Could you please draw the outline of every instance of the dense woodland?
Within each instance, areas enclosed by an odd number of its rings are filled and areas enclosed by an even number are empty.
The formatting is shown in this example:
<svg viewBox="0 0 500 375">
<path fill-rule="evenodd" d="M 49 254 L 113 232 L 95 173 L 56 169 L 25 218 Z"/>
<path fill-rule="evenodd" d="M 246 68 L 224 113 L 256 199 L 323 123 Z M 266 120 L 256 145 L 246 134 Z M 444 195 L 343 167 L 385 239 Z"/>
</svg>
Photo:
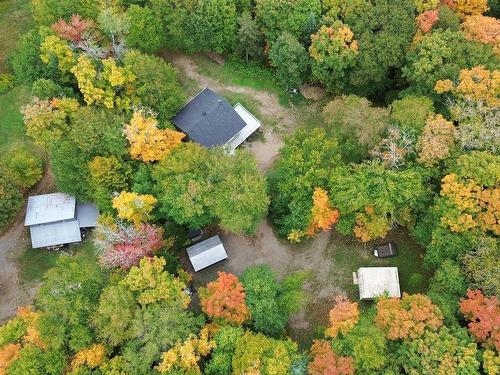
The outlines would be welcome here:
<svg viewBox="0 0 500 375">
<path fill-rule="evenodd" d="M 90 0 L 32 0 L 32 10 L 36 26 L 21 37 L 8 60 L 12 72 L 0 75 L 0 93 L 22 82 L 32 85 L 33 101 L 22 108 L 26 132 L 48 160 L 59 190 L 97 204 L 102 214 L 92 239 L 97 257 L 64 257 L 47 273 L 32 306 L 20 309 L 17 315 L 0 328 L 0 375 L 74 374 L 132 375 L 149 374 L 411 374 L 500 374 L 500 275 L 498 238 L 500 231 L 500 5 L 496 0 Z M 195 312 L 185 291 L 192 276 L 181 268 L 173 252 L 172 228 L 200 228 L 212 224 L 227 232 L 251 235 L 267 215 L 284 241 L 299 243 L 332 228 L 361 242 L 382 239 L 395 227 L 404 226 L 425 250 L 425 264 L 433 273 L 427 294 L 404 294 L 401 299 L 383 297 L 365 306 L 339 295 L 330 310 L 327 327 L 319 327 L 312 345 L 304 351 L 286 335 L 288 318 L 301 307 L 305 274 L 296 272 L 281 280 L 267 265 L 249 267 L 241 276 L 220 272 L 219 277 L 197 292 L 202 313 Z M 329 94 L 322 111 L 322 126 L 312 129 L 306 124 L 287 137 L 278 159 L 268 175 L 262 175 L 252 154 L 244 148 L 231 157 L 220 148 L 208 149 L 186 140 L 169 121 L 188 98 L 175 69 L 158 54 L 165 49 L 222 54 L 232 65 L 244 66 L 255 74 L 272 74 L 283 90 L 309 83 L 324 87 Z M 7 226 L 21 206 L 23 194 L 43 176 L 42 157 L 23 146 L 15 146 L 0 161 L 0 226 Z"/>
</svg>

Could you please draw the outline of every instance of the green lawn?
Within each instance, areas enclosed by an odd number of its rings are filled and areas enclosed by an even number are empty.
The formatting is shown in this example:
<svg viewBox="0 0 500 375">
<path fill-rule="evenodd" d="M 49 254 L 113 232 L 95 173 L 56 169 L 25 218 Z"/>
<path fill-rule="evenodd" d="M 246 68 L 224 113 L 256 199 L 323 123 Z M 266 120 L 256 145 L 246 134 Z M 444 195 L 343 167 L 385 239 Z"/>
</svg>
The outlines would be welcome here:
<svg viewBox="0 0 500 375">
<path fill-rule="evenodd" d="M 0 73 L 7 71 L 7 57 L 14 48 L 20 35 L 29 29 L 33 24 L 30 7 L 31 0 L 0 0 Z"/>
<path fill-rule="evenodd" d="M 22 85 L 17 87 L 5 94 L 0 96 L 0 151 L 4 150 L 15 142 L 27 142 L 31 140 L 25 135 L 25 128 L 23 122 L 22 114 L 20 112 L 20 107 L 29 102 L 31 98 L 30 88 L 26 85 Z"/>
<path fill-rule="evenodd" d="M 62 253 L 61 251 L 51 251 L 44 249 L 33 249 L 30 247 L 23 252 L 18 259 L 18 265 L 21 282 L 28 283 L 41 281 L 44 274 L 55 265 L 58 257 L 71 256 L 82 258 L 95 258 L 94 248 L 91 240 L 87 240 L 79 245 L 72 245 Z"/>
<path fill-rule="evenodd" d="M 426 291 L 428 286 L 428 281 L 431 273 L 423 267 L 424 249 L 417 245 L 411 238 L 406 231 L 402 229 L 398 229 L 391 232 L 385 239 L 363 245 L 359 243 L 353 238 L 349 238 L 338 235 L 334 237 L 329 246 L 334 246 L 334 266 L 331 272 L 332 279 L 336 281 L 341 289 L 347 292 L 350 298 L 354 300 L 359 300 L 358 287 L 352 283 L 352 272 L 355 272 L 359 267 L 382 266 L 397 266 L 399 275 L 401 292 L 413 293 Z M 397 256 L 380 259 L 373 256 L 372 253 L 373 245 L 386 242 L 391 241 L 395 243 L 397 248 Z"/>
<path fill-rule="evenodd" d="M 293 95 L 289 94 L 274 80 L 274 76 L 272 71 L 259 66 L 250 64 L 248 65 L 235 61 L 228 60 L 224 66 L 219 65 L 212 60 L 202 54 L 197 54 L 192 56 L 199 69 L 200 73 L 207 76 L 224 83 L 239 86 L 246 86 L 258 90 L 267 91 L 278 96 L 279 100 L 282 105 L 288 105 L 291 103 L 297 104 L 302 103 L 305 99 L 300 95 Z"/>
</svg>

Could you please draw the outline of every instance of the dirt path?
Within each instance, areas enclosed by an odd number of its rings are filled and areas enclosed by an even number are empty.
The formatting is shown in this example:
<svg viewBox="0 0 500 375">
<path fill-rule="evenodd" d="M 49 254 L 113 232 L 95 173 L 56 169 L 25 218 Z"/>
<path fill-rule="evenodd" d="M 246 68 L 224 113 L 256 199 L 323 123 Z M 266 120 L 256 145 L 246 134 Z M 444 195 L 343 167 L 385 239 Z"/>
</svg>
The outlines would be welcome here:
<svg viewBox="0 0 500 375">
<path fill-rule="evenodd" d="M 309 271 L 311 275 L 304 288 L 307 298 L 302 309 L 290 319 L 288 332 L 293 338 L 306 345 L 310 340 L 318 323 L 325 325 L 328 311 L 335 295 L 341 292 L 330 275 L 335 266 L 333 262 L 333 247 L 329 245 L 332 236 L 330 232 L 324 232 L 299 247 L 277 239 L 269 222 L 264 220 L 253 237 L 230 234 L 220 234 L 229 257 L 226 261 L 197 273 L 193 280 L 195 289 L 216 278 L 218 271 L 227 271 L 239 275 L 250 265 L 268 264 L 282 277 L 291 272 L 300 270 Z M 192 80 L 196 81 L 199 87 L 209 87 L 217 91 L 247 94 L 260 103 L 260 111 L 264 118 L 270 118 L 278 121 L 284 131 L 276 132 L 263 121 L 264 142 L 252 142 L 246 146 L 255 156 L 262 171 L 267 171 L 275 160 L 283 143 L 282 136 L 296 128 L 298 124 L 296 109 L 282 106 L 275 95 L 248 87 L 226 84 L 201 74 L 194 60 L 187 55 L 176 53 L 169 53 L 166 57 L 175 67 Z M 189 266 L 187 259 L 183 259 L 188 270 Z"/>
<path fill-rule="evenodd" d="M 0 324 L 4 322 L 14 315 L 18 307 L 28 304 L 31 302 L 39 285 L 33 285 L 25 286 L 20 283 L 17 266 L 17 259 L 22 252 L 29 244 L 29 236 L 27 231 L 24 226 L 24 221 L 26 202 L 18 213 L 13 224 L 10 228 L 0 239 Z M 41 180 L 29 194 L 33 195 L 47 193 L 53 191 L 54 183 L 52 174 L 49 169 Z"/>
<path fill-rule="evenodd" d="M 261 142 L 253 142 L 245 146 L 255 155 L 261 170 L 265 171 L 269 169 L 278 154 L 279 150 L 283 146 L 282 136 L 275 131 L 266 123 L 265 118 L 273 119 L 280 124 L 280 128 L 285 129 L 285 132 L 291 132 L 297 125 L 297 117 L 293 108 L 284 107 L 280 104 L 277 96 L 266 91 L 257 90 L 249 87 L 226 84 L 201 74 L 195 62 L 190 56 L 179 53 L 169 52 L 165 58 L 190 79 L 196 81 L 200 88 L 207 87 L 220 92 L 228 91 L 234 93 L 249 95 L 260 104 L 260 111 L 264 118 L 262 129 L 264 140 Z"/>
</svg>

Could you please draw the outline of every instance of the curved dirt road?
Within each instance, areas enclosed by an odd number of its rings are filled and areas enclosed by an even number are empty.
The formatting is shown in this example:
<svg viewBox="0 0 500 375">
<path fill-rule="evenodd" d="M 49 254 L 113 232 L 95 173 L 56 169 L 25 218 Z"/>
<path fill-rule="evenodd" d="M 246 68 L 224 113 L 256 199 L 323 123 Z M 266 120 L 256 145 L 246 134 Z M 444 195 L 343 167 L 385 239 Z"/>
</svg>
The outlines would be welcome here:
<svg viewBox="0 0 500 375">
<path fill-rule="evenodd" d="M 29 236 L 24 224 L 24 218 L 26 205 L 26 201 L 17 215 L 14 222 L 9 229 L 0 239 L 0 324 L 4 322 L 14 315 L 18 307 L 28 304 L 31 302 L 37 289 L 38 285 L 25 286 L 20 283 L 17 265 L 17 259 L 26 247 L 29 246 Z M 54 187 L 53 177 L 49 169 L 47 170 L 41 181 L 28 193 L 31 195 L 53 192 Z"/>
</svg>

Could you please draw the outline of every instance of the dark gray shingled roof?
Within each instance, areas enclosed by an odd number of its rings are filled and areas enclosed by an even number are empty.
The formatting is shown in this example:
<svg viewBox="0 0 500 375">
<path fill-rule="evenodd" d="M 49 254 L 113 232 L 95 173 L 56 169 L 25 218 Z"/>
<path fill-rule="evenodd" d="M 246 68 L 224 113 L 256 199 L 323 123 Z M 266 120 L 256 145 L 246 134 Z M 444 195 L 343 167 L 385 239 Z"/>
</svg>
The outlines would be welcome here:
<svg viewBox="0 0 500 375">
<path fill-rule="evenodd" d="M 247 125 L 229 103 L 225 99 L 208 88 L 205 88 L 199 93 L 180 110 L 172 120 L 173 124 L 189 136 L 191 140 L 200 144 L 206 147 L 211 147 L 219 145 L 224 145 L 242 129 Z"/>
</svg>

